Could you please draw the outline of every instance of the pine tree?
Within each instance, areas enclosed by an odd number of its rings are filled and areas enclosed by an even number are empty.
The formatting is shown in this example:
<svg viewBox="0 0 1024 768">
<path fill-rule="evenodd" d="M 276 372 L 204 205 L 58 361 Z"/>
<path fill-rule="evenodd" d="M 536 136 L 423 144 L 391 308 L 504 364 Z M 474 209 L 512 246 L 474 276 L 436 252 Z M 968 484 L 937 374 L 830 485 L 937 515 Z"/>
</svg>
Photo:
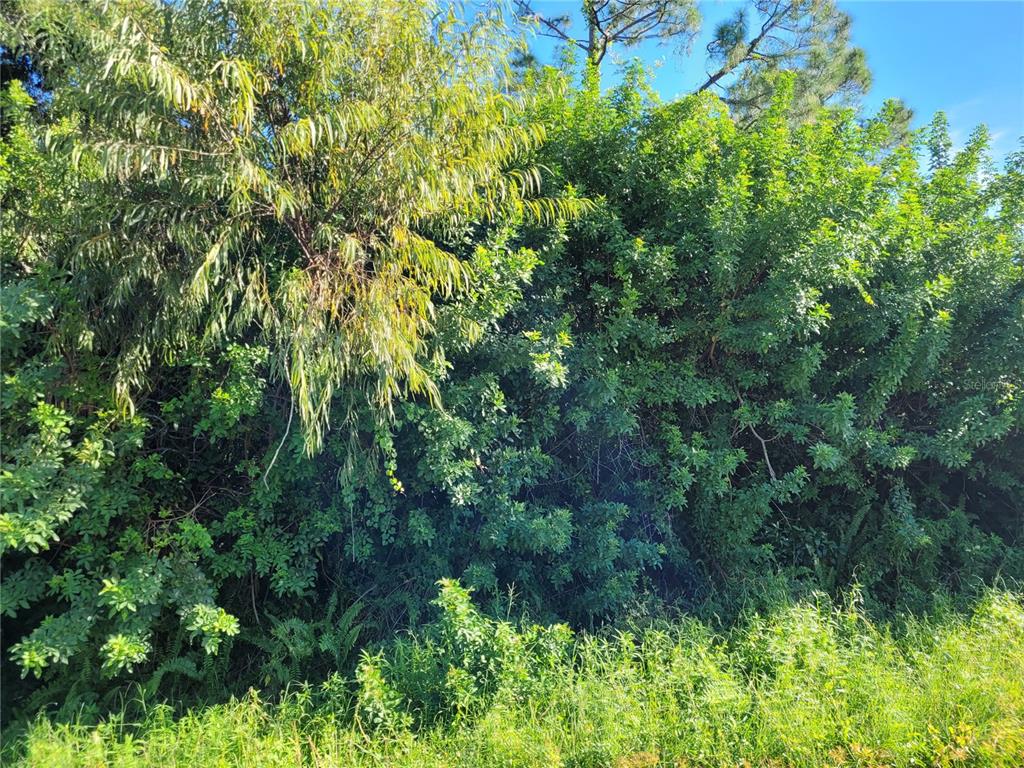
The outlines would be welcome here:
<svg viewBox="0 0 1024 768">
<path fill-rule="evenodd" d="M 809 119 L 823 104 L 854 100 L 868 90 L 871 80 L 864 52 L 850 44 L 850 17 L 837 9 L 834 0 L 753 0 L 727 21 L 719 24 L 707 49 L 708 75 L 693 91 L 716 90 L 743 122 L 748 123 L 770 103 L 781 71 L 795 71 L 793 107 L 795 119 Z M 680 51 L 687 51 L 700 25 L 700 14 L 691 0 L 584 0 L 580 10 L 588 32 L 584 38 L 573 35 L 570 15 L 547 16 L 537 11 L 532 0 L 516 0 L 518 15 L 539 25 L 539 32 L 585 51 L 589 63 L 598 68 L 613 47 L 630 48 L 647 40 L 674 41 Z"/>
<path fill-rule="evenodd" d="M 732 19 L 719 25 L 708 48 L 709 61 L 718 66 L 696 91 L 717 88 L 741 120 L 748 121 L 766 107 L 774 91 L 778 72 L 795 71 L 793 108 L 797 116 L 807 117 L 829 101 L 854 98 L 866 92 L 872 82 L 864 51 L 850 45 L 850 17 L 836 8 L 834 0 L 754 0 L 752 15 L 749 8 L 740 9 Z"/>
<path fill-rule="evenodd" d="M 599 66 L 612 46 L 633 47 L 647 40 L 673 41 L 681 48 L 685 49 L 699 28 L 699 14 L 693 0 L 582 0 L 581 11 L 586 27 L 586 37 L 578 38 L 571 32 L 571 19 L 570 15 L 548 16 L 536 11 L 531 0 L 516 0 L 516 10 L 521 17 L 532 20 L 539 24 L 542 33 L 559 39 L 584 51 L 590 64 Z"/>
</svg>

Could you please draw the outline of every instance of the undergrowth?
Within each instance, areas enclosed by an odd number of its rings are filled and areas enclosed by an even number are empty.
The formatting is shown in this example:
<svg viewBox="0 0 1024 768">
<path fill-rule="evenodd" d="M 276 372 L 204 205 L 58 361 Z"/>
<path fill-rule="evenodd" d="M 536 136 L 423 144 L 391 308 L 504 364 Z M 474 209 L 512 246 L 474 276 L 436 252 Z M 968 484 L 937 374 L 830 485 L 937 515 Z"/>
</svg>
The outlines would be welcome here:
<svg viewBox="0 0 1024 768">
<path fill-rule="evenodd" d="M 802 602 L 750 620 L 723 634 L 693 620 L 606 637 L 574 636 L 567 627 L 516 626 L 483 616 L 456 582 L 442 582 L 439 621 L 375 654 L 365 653 L 353 682 L 334 677 L 321 685 L 296 688 L 275 704 L 264 701 L 254 692 L 243 699 L 174 716 L 169 706 L 148 707 L 139 718 L 117 717 L 97 725 L 53 723 L 43 717 L 30 726 L 18 751 L 19 764 L 32 767 L 241 766 L 558 766 L 630 768 L 661 766 L 1007 766 L 1024 766 L 1024 604 L 1018 594 L 990 591 L 968 615 L 952 614 L 882 626 L 866 617 L 855 599 L 840 607 L 825 600 Z"/>
</svg>

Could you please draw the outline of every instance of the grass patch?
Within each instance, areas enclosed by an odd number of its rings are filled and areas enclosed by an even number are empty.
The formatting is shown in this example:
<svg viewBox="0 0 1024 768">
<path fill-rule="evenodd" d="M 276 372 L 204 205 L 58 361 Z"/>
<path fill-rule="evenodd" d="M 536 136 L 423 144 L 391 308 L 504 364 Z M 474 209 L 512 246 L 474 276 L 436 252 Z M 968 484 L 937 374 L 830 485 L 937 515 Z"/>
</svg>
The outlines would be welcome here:
<svg viewBox="0 0 1024 768">
<path fill-rule="evenodd" d="M 18 764 L 41 768 L 88 767 L 323 766 L 459 766 L 652 768 L 656 766 L 872 767 L 891 766 L 1024 766 L 1024 605 L 1018 595 L 990 592 L 969 615 L 908 621 L 897 630 L 873 623 L 854 606 L 838 608 L 824 601 L 797 604 L 718 635 L 696 621 L 605 638 L 575 637 L 564 627 L 517 627 L 481 616 L 458 584 L 445 584 L 438 602 L 442 609 L 440 622 L 376 655 L 365 655 L 353 683 L 334 678 L 321 686 L 297 689 L 274 705 L 256 696 L 174 717 L 169 706 L 152 707 L 135 724 L 116 717 L 99 725 L 57 724 L 41 718 L 27 730 Z"/>
</svg>

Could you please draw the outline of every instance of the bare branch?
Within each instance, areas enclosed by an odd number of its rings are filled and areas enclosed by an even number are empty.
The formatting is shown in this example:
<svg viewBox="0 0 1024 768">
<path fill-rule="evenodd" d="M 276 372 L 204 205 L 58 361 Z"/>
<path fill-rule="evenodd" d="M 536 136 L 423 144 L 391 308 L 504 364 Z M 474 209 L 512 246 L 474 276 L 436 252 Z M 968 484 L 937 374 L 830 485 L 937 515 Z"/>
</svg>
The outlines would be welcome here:
<svg viewBox="0 0 1024 768">
<path fill-rule="evenodd" d="M 547 31 L 542 30 L 540 34 L 550 37 L 557 38 L 587 51 L 588 47 L 587 42 L 576 39 L 572 36 L 556 22 L 535 11 L 528 0 L 516 0 L 516 10 L 519 15 L 525 18 L 533 19 L 543 26 Z"/>
</svg>

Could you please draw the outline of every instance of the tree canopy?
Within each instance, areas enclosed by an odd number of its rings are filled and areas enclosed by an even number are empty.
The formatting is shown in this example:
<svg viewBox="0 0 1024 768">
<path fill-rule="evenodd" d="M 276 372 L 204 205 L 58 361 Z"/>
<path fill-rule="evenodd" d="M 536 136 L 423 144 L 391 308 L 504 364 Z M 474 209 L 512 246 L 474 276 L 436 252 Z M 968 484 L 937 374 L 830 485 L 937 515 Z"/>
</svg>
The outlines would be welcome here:
<svg viewBox="0 0 1024 768">
<path fill-rule="evenodd" d="M 385 409 L 401 391 L 436 396 L 436 388 L 423 366 L 434 301 L 467 288 L 472 276 L 449 249 L 475 220 L 505 216 L 550 215 L 559 205 L 528 199 L 537 184 L 535 170 L 513 166 L 543 139 L 543 126 L 522 120 L 522 100 L 506 92 L 503 55 L 514 43 L 493 15 L 469 20 L 422 3 L 211 3 L 200 1 L 169 4 L 128 2 L 75 4 L 25 3 L 15 28 L 45 40 L 42 56 L 60 71 L 51 111 L 72 116 L 82 130 L 62 133 L 75 170 L 83 172 L 83 198 L 89 212 L 75 219 L 65 253 L 78 282 L 80 319 L 103 349 L 115 352 L 118 400 L 128 406 L 143 388 L 154 360 L 188 356 L 234 332 L 267 342 L 275 374 L 290 381 L 294 405 L 312 446 L 318 445 L 328 424 L 333 393 L 343 380 L 360 380 L 367 395 Z"/>
<path fill-rule="evenodd" d="M 586 31 L 586 37 L 578 38 L 572 33 L 572 17 L 568 14 L 550 16 L 538 12 L 530 0 L 516 0 L 515 8 L 523 19 L 537 23 L 542 34 L 561 40 L 584 51 L 589 63 L 600 66 L 612 46 L 633 47 L 647 40 L 670 41 L 684 49 L 699 27 L 699 14 L 694 0 L 584 0 L 580 7 Z"/>
</svg>

